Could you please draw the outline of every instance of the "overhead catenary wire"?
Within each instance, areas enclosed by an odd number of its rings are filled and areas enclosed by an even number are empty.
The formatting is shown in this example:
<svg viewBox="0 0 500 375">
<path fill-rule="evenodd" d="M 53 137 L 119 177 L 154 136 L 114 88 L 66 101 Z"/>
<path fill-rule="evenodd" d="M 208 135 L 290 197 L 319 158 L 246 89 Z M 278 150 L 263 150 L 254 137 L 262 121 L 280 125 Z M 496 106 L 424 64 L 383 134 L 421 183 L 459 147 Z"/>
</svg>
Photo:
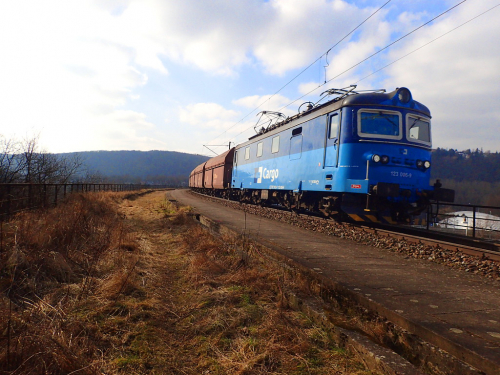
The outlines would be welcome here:
<svg viewBox="0 0 500 375">
<path fill-rule="evenodd" d="M 231 129 L 239 124 L 243 121 L 249 116 L 256 111 L 263 105 L 268 102 L 275 96 L 301 75 L 325 56 L 333 49 L 358 29 L 370 19 L 380 11 L 389 3 L 393 0 L 388 0 L 365 19 L 358 25 L 320 56 L 301 71 L 291 79 L 277 91 L 266 99 L 255 108 L 247 114 L 237 122 L 228 128 L 223 132 L 219 135 L 214 138 L 212 138 L 210 142 L 220 137 L 226 133 Z M 246 131 L 247 129 L 243 130 Z"/>
<path fill-rule="evenodd" d="M 435 38 L 415 49 L 402 56 L 388 64 L 380 68 L 366 76 L 358 80 L 355 84 L 356 84 L 373 75 L 377 73 L 394 64 L 412 54 L 434 42 L 443 37 L 458 29 L 463 26 L 473 21 L 487 13 L 500 6 L 500 3 L 470 19 L 464 22 L 458 26 Z"/>
<path fill-rule="evenodd" d="M 410 35 L 414 33 L 425 26 L 446 14 L 467 1 L 468 0 L 462 0 L 462 1 L 446 10 L 428 21 L 392 42 L 359 62 L 353 65 L 349 68 L 336 75 L 330 79 L 325 81 L 325 83 L 317 85 L 318 86 L 279 109 L 278 108 L 278 112 L 286 108 L 300 100 L 309 95 L 320 88 L 324 86 L 328 83 L 344 74 L 377 55 Z M 497 7 L 497 5 L 481 14 L 468 21 L 463 24 L 465 24 Z M 251 128 L 248 127 L 234 137 L 233 140 L 235 139 L 245 132 Z M 448 33 L 453 31 L 457 28 L 449 31 Z M 435 40 L 440 39 L 436 38 Z M 385 67 L 381 69 L 380 70 L 384 69 Z"/>
<path fill-rule="evenodd" d="M 386 46 L 380 49 L 374 53 L 357 63 L 328 80 L 314 89 L 311 90 L 305 94 L 286 105 L 277 110 L 280 111 L 315 91 L 330 82 L 351 70 L 370 59 L 404 39 L 417 31 L 427 25 L 459 6 L 468 0 L 462 0 L 461 2 L 455 5 L 436 16 L 413 30 L 397 39 Z"/>
</svg>

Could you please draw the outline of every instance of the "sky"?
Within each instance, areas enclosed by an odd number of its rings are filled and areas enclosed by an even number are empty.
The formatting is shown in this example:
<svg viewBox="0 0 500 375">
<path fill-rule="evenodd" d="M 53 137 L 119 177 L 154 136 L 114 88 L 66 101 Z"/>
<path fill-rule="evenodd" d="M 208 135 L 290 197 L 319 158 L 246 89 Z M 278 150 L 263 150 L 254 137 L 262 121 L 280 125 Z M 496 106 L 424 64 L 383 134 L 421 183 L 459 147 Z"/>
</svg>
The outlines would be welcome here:
<svg viewBox="0 0 500 375">
<path fill-rule="evenodd" d="M 357 84 L 357 90 L 409 88 L 414 98 L 432 110 L 433 148 L 500 150 L 500 8 L 498 0 L 326 0 L 0 0 L 0 136 L 4 139 L 24 139 L 37 137 L 44 150 L 54 153 L 99 150 L 164 150 L 209 155 L 225 151 L 229 143 L 240 144 L 254 134 L 260 110 L 279 111 L 291 117 L 305 101 L 317 102 L 324 90 Z M 423 27 L 418 28 L 453 6 L 457 6 Z"/>
</svg>

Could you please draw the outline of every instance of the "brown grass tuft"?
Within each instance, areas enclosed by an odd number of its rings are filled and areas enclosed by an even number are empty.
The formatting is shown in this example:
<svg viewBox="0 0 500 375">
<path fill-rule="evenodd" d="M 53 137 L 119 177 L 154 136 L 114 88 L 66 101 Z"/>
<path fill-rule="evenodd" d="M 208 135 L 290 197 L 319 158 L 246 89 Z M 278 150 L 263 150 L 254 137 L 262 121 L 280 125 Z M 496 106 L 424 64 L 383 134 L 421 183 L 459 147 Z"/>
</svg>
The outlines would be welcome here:
<svg viewBox="0 0 500 375">
<path fill-rule="evenodd" d="M 135 273 L 135 267 L 129 270 L 124 269 L 113 273 L 107 278 L 102 282 L 99 288 L 99 294 L 103 297 L 107 299 L 117 299 L 120 295 L 129 296 L 135 293 L 140 295 L 141 291 L 138 285 Z"/>
<path fill-rule="evenodd" d="M 122 242 L 121 238 L 123 234 L 122 221 L 116 210 L 115 198 L 111 194 L 99 193 L 95 194 L 75 194 L 69 197 L 65 203 L 51 210 L 39 212 L 26 212 L 15 217 L 7 226 L 11 229 L 4 238 L 4 251 L 1 255 L 3 261 L 0 271 L 0 282 L 2 297 L 0 301 L 0 330 L 4 332 L 0 345 L 0 372 L 21 374 L 66 374 L 74 372 L 81 374 L 98 374 L 103 367 L 102 352 L 109 344 L 106 336 L 87 318 L 98 311 L 105 301 L 95 297 L 116 299 L 120 294 L 132 294 L 138 290 L 135 284 L 135 269 L 130 265 L 133 260 L 122 254 L 137 250 L 137 244 Z M 111 264 L 118 256 L 115 252 L 120 252 L 121 264 L 130 266 L 118 269 Z"/>
</svg>

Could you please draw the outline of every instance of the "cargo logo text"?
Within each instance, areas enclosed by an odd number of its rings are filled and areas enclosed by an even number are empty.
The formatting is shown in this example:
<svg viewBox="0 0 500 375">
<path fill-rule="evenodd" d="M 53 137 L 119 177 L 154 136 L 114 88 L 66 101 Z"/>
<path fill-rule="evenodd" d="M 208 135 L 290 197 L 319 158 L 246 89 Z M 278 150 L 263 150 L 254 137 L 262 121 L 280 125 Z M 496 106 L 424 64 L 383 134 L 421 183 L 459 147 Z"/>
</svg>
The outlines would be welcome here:
<svg viewBox="0 0 500 375">
<path fill-rule="evenodd" d="M 254 183 L 261 183 L 263 178 L 265 180 L 270 178 L 271 182 L 275 182 L 273 181 L 278 178 L 279 174 L 279 170 L 278 169 L 274 169 L 270 170 L 266 168 L 260 167 L 254 169 Z"/>
</svg>

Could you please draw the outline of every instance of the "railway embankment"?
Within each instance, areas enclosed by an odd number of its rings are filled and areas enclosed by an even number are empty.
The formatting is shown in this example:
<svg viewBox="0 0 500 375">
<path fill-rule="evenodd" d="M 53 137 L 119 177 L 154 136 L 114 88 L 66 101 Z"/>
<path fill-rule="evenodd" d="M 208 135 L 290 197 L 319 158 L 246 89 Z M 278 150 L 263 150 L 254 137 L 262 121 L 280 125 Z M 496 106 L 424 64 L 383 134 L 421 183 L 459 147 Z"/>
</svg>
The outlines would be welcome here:
<svg viewBox="0 0 500 375">
<path fill-rule="evenodd" d="M 429 241 L 424 238 L 419 239 L 414 236 L 407 236 L 385 235 L 383 231 L 378 231 L 367 228 L 357 227 L 347 223 L 340 223 L 333 220 L 307 215 L 298 214 L 294 212 L 286 211 L 248 204 L 243 204 L 231 201 L 204 197 L 227 207 L 287 224 L 310 231 L 327 235 L 355 241 L 362 244 L 388 250 L 408 258 L 424 260 L 440 264 L 469 273 L 480 275 L 493 280 L 500 281 L 500 262 L 495 259 L 489 259 L 487 255 L 479 257 L 459 251 L 460 245 L 453 246 L 440 245 L 438 241 Z"/>
<path fill-rule="evenodd" d="M 174 197 L 195 206 L 196 210 L 211 218 L 213 231 L 228 228 L 237 236 L 243 235 L 256 241 L 270 251 L 270 256 L 292 273 L 305 278 L 308 289 L 316 291 L 323 299 L 320 314 L 328 317 L 329 321 L 341 320 L 340 328 L 346 321 L 333 316 L 348 316 L 358 324 L 349 328 L 361 331 L 383 346 L 390 347 L 426 373 L 447 374 L 464 374 L 499 373 L 499 325 L 497 263 L 487 260 L 479 266 L 474 266 L 475 258 L 468 267 L 460 254 L 450 254 L 461 258 L 459 265 L 451 267 L 429 261 L 434 257 L 426 251 L 444 251 L 418 248 L 408 251 L 407 244 L 400 240 L 391 244 L 402 251 L 390 251 L 383 246 L 376 247 L 372 245 L 384 242 L 375 236 L 368 241 L 361 232 L 345 226 L 327 229 L 336 231 L 336 235 L 324 236 L 325 228 L 314 218 L 304 219 L 307 225 L 297 222 L 300 218 L 289 213 L 273 213 L 269 215 L 283 215 L 282 221 L 291 221 L 293 225 L 250 214 L 252 208 L 228 209 L 188 198 L 175 191 Z M 310 227 L 307 231 L 302 226 Z"/>
</svg>

